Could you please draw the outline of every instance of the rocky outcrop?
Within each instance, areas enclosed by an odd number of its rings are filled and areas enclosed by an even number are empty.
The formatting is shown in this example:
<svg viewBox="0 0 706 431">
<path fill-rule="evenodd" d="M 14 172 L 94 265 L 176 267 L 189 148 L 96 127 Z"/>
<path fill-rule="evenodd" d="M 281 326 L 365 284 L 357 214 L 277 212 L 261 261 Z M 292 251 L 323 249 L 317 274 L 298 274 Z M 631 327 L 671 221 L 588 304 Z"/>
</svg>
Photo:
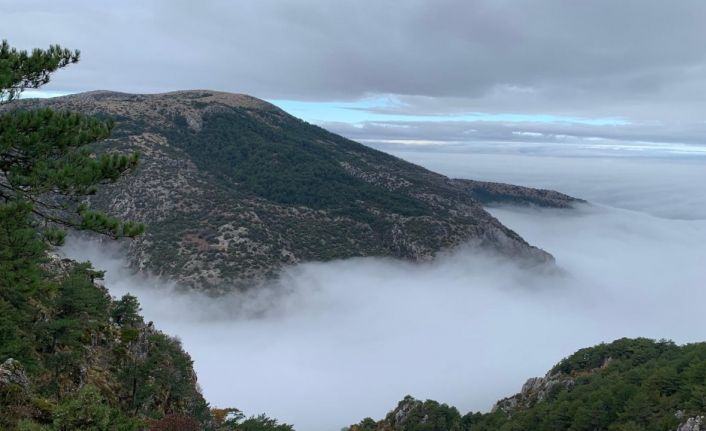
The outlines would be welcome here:
<svg viewBox="0 0 706 431">
<path fill-rule="evenodd" d="M 675 414 L 676 418 L 680 420 L 684 420 L 677 428 L 675 431 L 706 431 L 706 423 L 705 416 L 695 416 L 684 419 L 684 415 L 682 411 L 680 411 Z"/>
<path fill-rule="evenodd" d="M 423 406 L 422 401 L 415 399 L 410 396 L 408 396 L 403 399 L 393 411 L 388 414 L 386 419 L 393 424 L 398 425 L 402 425 L 406 423 L 411 413 L 416 409 L 418 409 Z"/>
<path fill-rule="evenodd" d="M 548 374 L 543 377 L 536 377 L 528 379 L 522 387 L 520 392 L 512 396 L 497 401 L 492 408 L 490 412 L 501 411 L 509 413 L 519 409 L 526 409 L 530 408 L 537 403 L 545 400 L 552 391 L 558 389 L 570 389 L 574 384 L 574 379 L 560 373 Z"/>
<path fill-rule="evenodd" d="M 13 386 L 26 393 L 30 392 L 30 382 L 25 372 L 24 368 L 20 362 L 11 358 L 9 358 L 0 365 L 0 393 L 4 389 Z"/>
<path fill-rule="evenodd" d="M 543 377 L 537 377 L 529 378 L 523 385 L 519 393 L 509 397 L 497 401 L 492 408 L 490 412 L 501 411 L 508 414 L 517 410 L 528 409 L 536 404 L 545 400 L 555 391 L 565 389 L 570 389 L 574 386 L 576 377 L 590 375 L 598 370 L 605 369 L 612 361 L 612 357 L 605 357 L 600 365 L 594 368 L 585 370 L 573 371 L 568 374 L 555 369 L 551 370 Z"/>
<path fill-rule="evenodd" d="M 409 395 L 399 402 L 396 408 L 388 413 L 385 418 L 378 422 L 370 418 L 365 419 L 359 423 L 351 426 L 348 431 L 397 431 L 419 429 L 461 431 L 461 416 L 456 408 L 430 400 L 420 401 Z"/>
</svg>

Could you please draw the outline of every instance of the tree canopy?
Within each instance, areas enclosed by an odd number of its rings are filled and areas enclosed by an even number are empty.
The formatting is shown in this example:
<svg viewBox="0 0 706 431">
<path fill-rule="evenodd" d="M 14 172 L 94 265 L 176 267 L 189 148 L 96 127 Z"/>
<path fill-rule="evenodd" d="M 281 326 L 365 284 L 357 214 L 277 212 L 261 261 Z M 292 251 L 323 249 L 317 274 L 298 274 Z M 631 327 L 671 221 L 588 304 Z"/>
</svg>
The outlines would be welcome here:
<svg viewBox="0 0 706 431">
<path fill-rule="evenodd" d="M 675 429 L 688 418 L 702 416 L 706 410 L 706 342 L 679 346 L 666 340 L 656 341 L 642 338 L 632 339 L 623 338 L 610 343 L 582 349 L 557 364 L 549 374 L 572 383 L 553 386 L 543 399 L 505 411 L 501 408 L 489 413 L 472 412 L 462 415 L 455 408 L 429 400 L 422 402 L 409 397 L 400 402 L 397 409 L 378 422 L 368 418 L 350 427 L 350 431 L 543 431 L 595 431 L 599 430 L 618 431 L 659 431 Z"/>
<path fill-rule="evenodd" d="M 67 227 L 78 230 L 88 230 L 118 238 L 136 236 L 144 230 L 142 225 L 118 220 L 90 208 L 85 201 L 86 197 L 95 193 L 99 185 L 116 179 L 137 166 L 139 154 L 104 153 L 97 156 L 91 150 L 91 145 L 110 136 L 114 124 L 109 120 L 103 120 L 69 112 L 58 112 L 48 109 L 24 110 L 15 109 L 9 102 L 18 98 L 25 89 L 39 87 L 49 82 L 51 74 L 56 70 L 79 61 L 80 53 L 55 45 L 46 50 L 35 49 L 30 53 L 12 48 L 4 40 L 0 46 L 0 104 L 4 105 L 0 115 L 0 203 L 23 205 L 42 226 L 44 237 L 54 243 L 62 243 L 64 236 L 60 228 Z"/>
</svg>

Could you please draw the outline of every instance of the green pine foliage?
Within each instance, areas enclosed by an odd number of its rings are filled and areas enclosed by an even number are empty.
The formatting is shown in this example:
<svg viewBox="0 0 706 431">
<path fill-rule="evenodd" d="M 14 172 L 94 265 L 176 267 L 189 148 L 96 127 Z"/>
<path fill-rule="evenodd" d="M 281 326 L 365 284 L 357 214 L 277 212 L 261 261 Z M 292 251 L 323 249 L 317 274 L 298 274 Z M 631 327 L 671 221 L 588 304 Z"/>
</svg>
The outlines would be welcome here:
<svg viewBox="0 0 706 431">
<path fill-rule="evenodd" d="M 175 130 L 163 130 L 164 134 L 170 137 L 170 142 L 179 143 L 197 165 L 218 176 L 233 188 L 244 189 L 256 195 L 278 203 L 300 205 L 318 209 L 333 210 L 336 214 L 366 221 L 371 218 L 360 204 L 361 200 L 405 216 L 429 215 L 433 213 L 424 203 L 404 194 L 384 190 L 347 173 L 339 162 L 348 159 L 357 152 L 369 152 L 371 158 L 393 158 L 370 149 L 362 148 L 358 145 L 297 119 L 284 117 L 279 112 L 263 112 L 254 117 L 244 110 L 207 114 L 200 133 L 193 133 L 186 127 Z M 322 136 L 337 144 L 322 141 Z M 268 124 L 281 124 L 270 128 Z"/>
<path fill-rule="evenodd" d="M 81 52 L 68 50 L 52 44 L 47 50 L 35 49 L 31 53 L 11 47 L 7 41 L 3 40 L 0 44 L 0 102 L 10 101 L 18 97 L 25 88 L 37 88 L 49 82 L 51 73 L 62 67 L 78 62 Z"/>
<path fill-rule="evenodd" d="M 546 399 L 527 407 L 520 407 L 508 412 L 498 410 L 493 413 L 469 413 L 462 416 L 455 408 L 432 401 L 422 402 L 407 398 L 399 404 L 413 406 L 402 421 L 395 422 L 393 413 L 379 423 L 368 418 L 351 427 L 352 431 L 556 431 L 564 430 L 579 431 L 661 431 L 675 429 L 687 417 L 702 415 L 706 412 L 706 343 L 701 343 L 678 346 L 671 342 L 639 339 L 621 339 L 614 342 L 580 350 L 556 365 L 551 372 L 572 380 L 572 385 L 554 387 Z"/>
<path fill-rule="evenodd" d="M 10 358 L 20 362 L 31 384 L 29 391 L 17 385 L 0 385 L 0 429 L 12 430 L 37 425 L 52 430 L 94 429 L 99 430 L 140 429 L 145 420 L 161 417 L 171 412 L 180 412 L 207 424 L 210 420 L 208 406 L 197 390 L 191 359 L 181 348 L 180 343 L 145 324 L 139 314 L 139 305 L 134 297 L 128 296 L 113 301 L 106 291 L 94 283 L 102 275 L 87 264 L 80 264 L 47 258 L 47 245 L 32 227 L 33 222 L 27 205 L 8 204 L 0 206 L 0 308 L 0 364 Z"/>
<path fill-rule="evenodd" d="M 276 419 L 270 418 L 263 414 L 250 417 L 241 421 L 236 421 L 232 424 L 233 430 L 242 431 L 293 431 L 293 426 L 286 424 L 280 424 Z"/>
<path fill-rule="evenodd" d="M 52 246 L 62 243 L 65 233 L 62 228 L 88 231 L 115 237 L 132 237 L 142 232 L 142 225 L 118 220 L 88 207 L 83 201 L 103 183 L 114 181 L 137 166 L 138 156 L 106 152 L 96 156 L 91 149 L 93 144 L 108 137 L 113 127 L 113 122 L 72 113 L 41 109 L 29 111 L 0 110 L 0 366 L 8 379 L 0 381 L 0 431 L 124 431 L 154 429 L 177 429 L 186 423 L 196 430 L 242 430 L 285 431 L 293 429 L 264 416 L 222 424 L 217 422 L 197 386 L 191 358 L 183 350 L 179 341 L 156 330 L 141 317 L 138 299 L 128 294 L 116 301 L 95 281 L 103 276 L 89 264 L 63 260 L 50 254 Z M 0 103 L 16 99 L 25 88 L 35 88 L 49 81 L 51 72 L 78 61 L 79 53 L 52 46 L 47 50 L 17 51 L 3 41 L 0 47 Z"/>
<path fill-rule="evenodd" d="M 99 185 L 115 180 L 136 166 L 139 158 L 137 154 L 104 153 L 97 157 L 91 150 L 91 145 L 110 136 L 114 123 L 74 113 L 40 109 L 26 111 L 14 110 L 4 111 L 0 116 L 0 204 L 14 202 L 29 204 L 29 210 L 42 226 L 45 240 L 60 244 L 64 235 L 57 229 L 61 227 L 97 232 L 118 238 L 136 236 L 144 230 L 140 224 L 121 221 L 89 208 L 82 200 L 95 193 Z M 0 46 L 0 103 L 5 103 L 17 98 L 25 88 L 36 88 L 48 82 L 53 71 L 79 61 L 79 54 L 54 45 L 47 50 L 35 50 L 30 54 L 10 47 L 4 40 Z"/>
<path fill-rule="evenodd" d="M 10 378 L 0 382 L 0 430 L 17 431 L 126 431 L 150 429 L 239 430 L 287 431 L 293 429 L 265 416 L 218 424 L 198 389 L 191 359 L 178 340 L 156 330 L 141 317 L 138 299 L 128 294 L 116 300 L 95 281 L 103 276 L 87 262 L 81 264 L 51 256 L 51 247 L 64 241 L 65 232 L 61 229 L 84 230 L 117 238 L 138 236 L 143 229 L 142 225 L 118 220 L 88 207 L 83 201 L 102 184 L 115 180 L 137 166 L 138 156 L 104 152 L 97 156 L 92 151 L 93 144 L 110 137 L 113 122 L 67 112 L 40 109 L 30 111 L 0 110 L 0 366 Z M 79 53 L 52 46 L 47 50 L 17 51 L 3 41 L 0 47 L 0 103 L 12 101 L 26 88 L 35 88 L 48 82 L 52 71 L 78 61 Z"/>
</svg>

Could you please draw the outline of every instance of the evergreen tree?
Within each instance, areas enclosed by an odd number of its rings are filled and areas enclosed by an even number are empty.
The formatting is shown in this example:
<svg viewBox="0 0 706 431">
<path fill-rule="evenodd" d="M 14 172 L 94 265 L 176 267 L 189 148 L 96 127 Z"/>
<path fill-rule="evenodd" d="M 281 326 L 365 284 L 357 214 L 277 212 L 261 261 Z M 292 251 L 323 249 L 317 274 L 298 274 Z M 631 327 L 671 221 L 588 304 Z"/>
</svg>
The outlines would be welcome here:
<svg viewBox="0 0 706 431">
<path fill-rule="evenodd" d="M 0 114 L 0 204 L 22 203 L 41 224 L 44 237 L 52 243 L 61 243 L 65 235 L 57 228 L 64 227 L 97 232 L 117 238 L 134 236 L 142 232 L 143 226 L 129 222 L 123 222 L 91 209 L 84 201 L 86 197 L 96 192 L 98 185 L 115 180 L 138 164 L 138 154 L 106 153 L 96 157 L 91 151 L 90 145 L 109 136 L 114 123 L 74 113 L 44 109 L 25 111 L 10 108 Z M 26 88 L 37 88 L 49 82 L 51 73 L 79 60 L 79 51 L 70 51 L 54 45 L 46 50 L 35 49 L 31 54 L 10 47 L 4 40 L 0 46 L 0 105 L 18 98 Z"/>
<path fill-rule="evenodd" d="M 37 88 L 49 81 L 51 73 L 79 60 L 79 53 L 53 46 L 46 50 L 18 51 L 3 41 L 0 45 L 0 184 L 0 363 L 9 358 L 17 359 L 34 379 L 31 393 L 16 384 L 0 386 L 0 429 L 37 429 L 30 420 L 18 425 L 17 419 L 34 418 L 47 425 L 54 418 L 53 429 L 75 429 L 83 414 L 76 413 L 82 409 L 99 419 L 97 423 L 116 422 L 102 402 L 95 404 L 95 390 L 74 393 L 86 352 L 86 337 L 105 327 L 111 303 L 110 298 L 92 283 L 98 274 L 87 264 L 74 265 L 67 274 L 56 274 L 46 268 L 49 244 L 60 244 L 64 237 L 63 228 L 92 231 L 116 237 L 128 237 L 140 234 L 142 225 L 122 222 L 90 209 L 84 201 L 100 184 L 114 180 L 137 165 L 138 155 L 105 154 L 97 157 L 89 151 L 91 144 L 108 137 L 113 123 L 72 113 L 47 110 L 21 110 L 12 102 L 27 88 Z M 53 402 L 63 402 L 55 410 Z"/>
<path fill-rule="evenodd" d="M 129 294 L 125 294 L 116 303 L 111 314 L 111 316 L 116 323 L 125 326 L 134 326 L 135 324 L 142 323 L 143 320 L 139 313 L 140 311 L 140 307 L 138 299 L 134 296 Z"/>
</svg>

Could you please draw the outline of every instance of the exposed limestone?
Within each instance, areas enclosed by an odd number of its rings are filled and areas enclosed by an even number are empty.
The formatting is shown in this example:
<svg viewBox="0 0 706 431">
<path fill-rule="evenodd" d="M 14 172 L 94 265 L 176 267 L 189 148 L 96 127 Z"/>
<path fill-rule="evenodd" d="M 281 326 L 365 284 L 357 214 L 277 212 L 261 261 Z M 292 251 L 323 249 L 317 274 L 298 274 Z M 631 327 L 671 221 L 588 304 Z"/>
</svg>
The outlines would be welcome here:
<svg viewBox="0 0 706 431">
<path fill-rule="evenodd" d="M 559 388 L 571 388 L 574 384 L 574 379 L 568 376 L 558 373 L 554 374 L 548 374 L 544 377 L 536 377 L 528 379 L 522 387 L 520 392 L 512 396 L 497 401 L 490 411 L 493 412 L 500 410 L 506 413 L 510 413 L 515 410 L 520 409 L 526 409 L 531 407 L 537 403 L 545 400 L 552 390 Z"/>
<path fill-rule="evenodd" d="M 706 423 L 705 416 L 695 416 L 688 418 L 681 424 L 677 427 L 676 431 L 706 431 Z M 679 419 L 683 419 L 683 412 L 680 417 L 681 412 L 677 412 L 675 416 Z"/>
<path fill-rule="evenodd" d="M 0 389 L 13 385 L 18 387 L 25 392 L 29 392 L 30 388 L 30 382 L 20 362 L 9 357 L 4 363 L 0 364 Z"/>
</svg>

